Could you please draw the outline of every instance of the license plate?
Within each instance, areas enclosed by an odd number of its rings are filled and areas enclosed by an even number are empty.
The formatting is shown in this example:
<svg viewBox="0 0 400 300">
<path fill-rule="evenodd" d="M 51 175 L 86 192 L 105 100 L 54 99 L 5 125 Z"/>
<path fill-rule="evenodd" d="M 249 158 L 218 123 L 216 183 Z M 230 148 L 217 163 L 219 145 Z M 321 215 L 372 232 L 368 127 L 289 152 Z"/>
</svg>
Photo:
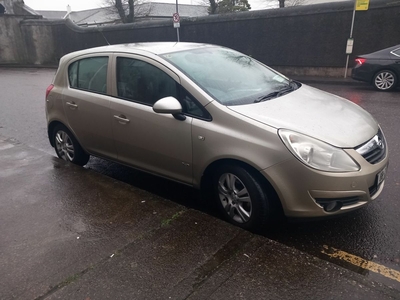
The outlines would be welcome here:
<svg viewBox="0 0 400 300">
<path fill-rule="evenodd" d="M 379 186 L 384 180 L 386 176 L 387 170 L 387 166 L 385 166 L 385 168 L 378 173 L 377 176 L 377 185 Z"/>
</svg>

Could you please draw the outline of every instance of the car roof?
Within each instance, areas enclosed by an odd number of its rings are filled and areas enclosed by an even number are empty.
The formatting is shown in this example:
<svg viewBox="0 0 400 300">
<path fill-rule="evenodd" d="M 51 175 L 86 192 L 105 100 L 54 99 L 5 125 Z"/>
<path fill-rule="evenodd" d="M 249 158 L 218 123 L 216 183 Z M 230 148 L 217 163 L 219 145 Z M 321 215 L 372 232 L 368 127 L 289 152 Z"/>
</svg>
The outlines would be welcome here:
<svg viewBox="0 0 400 300">
<path fill-rule="evenodd" d="M 400 44 L 395 46 L 394 46 L 383 49 L 377 51 L 362 55 L 359 56 L 363 57 L 378 58 L 382 56 L 387 56 L 391 51 L 396 50 L 400 48 Z"/>
<path fill-rule="evenodd" d="M 181 42 L 146 42 L 142 43 L 136 43 L 122 44 L 112 45 L 97 47 L 81 50 L 74 52 L 68 54 L 64 56 L 64 59 L 67 59 L 82 55 L 88 54 L 92 54 L 102 52 L 108 52 L 131 53 L 146 52 L 150 54 L 161 55 L 167 53 L 177 52 L 181 51 L 201 48 L 212 47 L 216 47 L 216 46 L 208 44 L 193 43 Z"/>
</svg>

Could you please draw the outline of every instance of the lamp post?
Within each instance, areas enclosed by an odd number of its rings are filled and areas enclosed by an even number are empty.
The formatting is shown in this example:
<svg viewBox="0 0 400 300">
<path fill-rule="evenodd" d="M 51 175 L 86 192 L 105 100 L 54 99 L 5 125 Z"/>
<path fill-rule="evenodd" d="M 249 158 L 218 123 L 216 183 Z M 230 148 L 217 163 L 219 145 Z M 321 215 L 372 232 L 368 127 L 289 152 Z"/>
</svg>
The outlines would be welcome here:
<svg viewBox="0 0 400 300">
<path fill-rule="evenodd" d="M 177 41 L 180 42 L 179 29 L 180 25 L 180 21 L 178 9 L 178 0 L 176 0 L 176 9 L 177 23 L 174 17 L 174 26 L 176 27 L 177 31 Z"/>
<path fill-rule="evenodd" d="M 353 36 L 353 32 L 355 20 L 356 11 L 367 11 L 369 7 L 369 0 L 354 0 L 354 5 L 352 21 L 351 25 L 350 36 L 348 40 L 347 39 L 346 52 L 347 56 L 346 63 L 344 78 L 348 77 L 347 76 L 348 67 L 349 59 L 349 55 L 352 54 L 354 41 Z"/>
<path fill-rule="evenodd" d="M 353 48 L 353 43 L 354 41 L 352 37 L 353 33 L 355 18 L 356 6 L 356 2 L 357 0 L 354 1 L 354 6 L 352 20 L 351 26 L 350 35 L 349 39 L 347 40 L 346 53 L 347 55 L 346 64 L 344 78 L 346 78 L 348 69 L 349 57 L 352 52 Z"/>
</svg>

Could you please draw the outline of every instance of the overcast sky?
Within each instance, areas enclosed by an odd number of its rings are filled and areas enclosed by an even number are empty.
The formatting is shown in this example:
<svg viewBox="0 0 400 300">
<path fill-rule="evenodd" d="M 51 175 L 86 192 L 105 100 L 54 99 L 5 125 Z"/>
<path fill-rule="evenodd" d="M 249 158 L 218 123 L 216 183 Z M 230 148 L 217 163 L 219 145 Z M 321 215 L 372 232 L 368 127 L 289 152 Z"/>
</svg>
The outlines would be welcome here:
<svg viewBox="0 0 400 300">
<path fill-rule="evenodd" d="M 77 11 L 94 8 L 101 7 L 105 1 L 101 0 L 70 0 L 24 0 L 25 4 L 32 8 L 36 10 L 60 10 L 65 11 L 68 4 L 71 6 L 72 10 Z"/>
<path fill-rule="evenodd" d="M 100 7 L 104 4 L 104 0 L 24 0 L 25 4 L 32 8 L 36 10 L 58 10 L 65 11 L 68 3 L 73 11 L 77 11 L 94 8 Z M 178 0 L 178 3 L 183 4 L 197 4 L 202 0 Z M 251 3 L 252 8 L 259 8 L 260 4 L 264 1 L 262 0 L 250 0 L 250 5 Z M 175 3 L 175 0 L 158 0 L 152 2 L 162 2 Z M 275 1 L 278 2 L 278 0 Z"/>
</svg>

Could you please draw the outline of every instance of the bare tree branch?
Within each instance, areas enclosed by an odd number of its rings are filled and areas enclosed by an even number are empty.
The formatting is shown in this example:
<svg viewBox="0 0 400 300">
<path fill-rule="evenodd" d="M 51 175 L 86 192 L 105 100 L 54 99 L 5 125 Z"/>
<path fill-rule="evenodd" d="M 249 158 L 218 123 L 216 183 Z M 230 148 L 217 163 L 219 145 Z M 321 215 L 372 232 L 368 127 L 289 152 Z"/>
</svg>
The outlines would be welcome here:
<svg viewBox="0 0 400 300">
<path fill-rule="evenodd" d="M 209 14 L 216 14 L 217 12 L 218 5 L 216 1 L 217 0 L 209 0 L 210 7 L 209 8 Z"/>
<path fill-rule="evenodd" d="M 208 0 L 209 7 L 208 10 L 209 14 L 219 14 L 235 12 L 242 11 L 247 11 L 252 8 L 251 7 L 248 1 L 249 0 Z M 204 4 L 208 3 L 204 0 Z"/>
<path fill-rule="evenodd" d="M 275 2 L 273 3 L 279 2 L 276 4 L 279 4 L 279 8 L 282 8 L 292 6 L 297 6 L 307 4 L 308 0 L 266 0 L 265 2 L 269 4 Z"/>
<path fill-rule="evenodd" d="M 285 5 L 286 7 L 293 6 L 297 6 L 307 4 L 308 0 L 285 0 Z"/>
<path fill-rule="evenodd" d="M 132 23 L 134 19 L 134 0 L 129 0 L 128 3 L 129 11 L 128 15 L 126 19 L 126 23 Z"/>
<path fill-rule="evenodd" d="M 115 4 L 114 5 L 116 8 L 120 17 L 121 17 L 122 22 L 125 23 L 126 21 L 126 16 L 124 8 L 122 2 L 122 0 L 115 0 Z"/>
<path fill-rule="evenodd" d="M 151 2 L 147 3 L 147 0 L 103 0 L 103 8 L 108 10 L 110 16 L 115 15 L 116 20 L 118 15 L 120 20 L 124 23 L 130 23 L 134 22 L 135 18 L 140 17 L 144 17 L 149 15 L 151 10 Z"/>
</svg>

